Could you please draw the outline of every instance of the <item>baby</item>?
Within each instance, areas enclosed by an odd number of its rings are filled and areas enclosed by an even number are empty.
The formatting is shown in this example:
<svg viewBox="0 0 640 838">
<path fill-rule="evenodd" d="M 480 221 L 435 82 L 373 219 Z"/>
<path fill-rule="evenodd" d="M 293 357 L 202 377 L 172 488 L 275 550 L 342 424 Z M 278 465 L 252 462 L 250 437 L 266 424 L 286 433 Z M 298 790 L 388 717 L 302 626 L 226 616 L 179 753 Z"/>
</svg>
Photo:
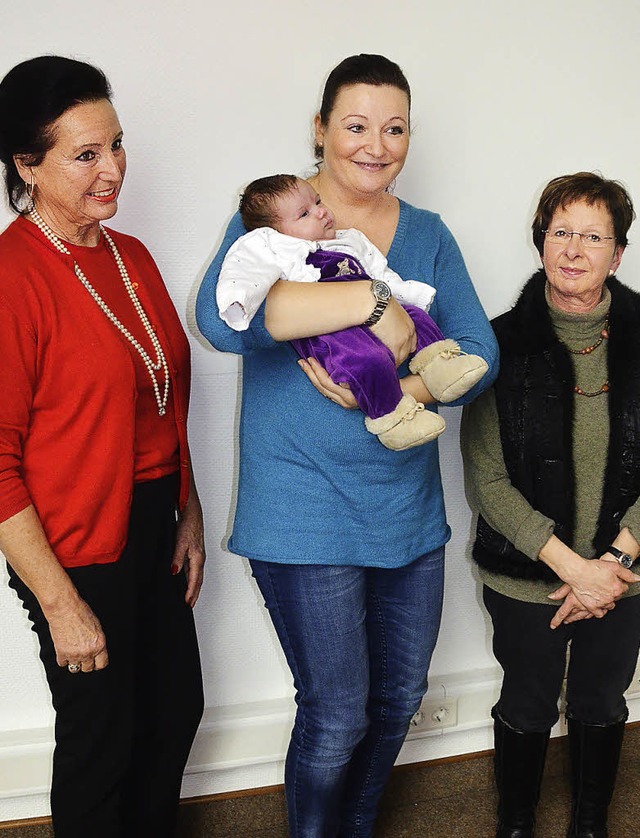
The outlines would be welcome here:
<svg viewBox="0 0 640 838">
<path fill-rule="evenodd" d="M 221 317 L 232 329 L 245 330 L 274 283 L 280 279 L 305 282 L 371 279 L 375 306 L 366 323 L 330 334 L 290 341 L 302 358 L 315 357 L 337 384 L 348 383 L 365 418 L 365 427 L 389 449 L 404 450 L 432 440 L 444 432 L 445 420 L 402 391 L 393 354 L 368 328 L 380 319 L 392 294 L 403 306 L 415 324 L 418 349 L 408 365 L 412 372 L 420 375 L 430 393 L 440 402 L 454 401 L 466 392 L 485 374 L 488 365 L 480 356 L 464 354 L 454 340 L 446 339 L 427 312 L 436 290 L 423 282 L 404 280 L 390 269 L 384 256 L 363 234 L 354 229 L 336 231 L 334 217 L 308 182 L 292 175 L 276 175 L 254 181 L 247 187 L 240 201 L 240 214 L 248 233 L 233 243 L 223 263 L 217 287 L 217 302 Z"/>
</svg>

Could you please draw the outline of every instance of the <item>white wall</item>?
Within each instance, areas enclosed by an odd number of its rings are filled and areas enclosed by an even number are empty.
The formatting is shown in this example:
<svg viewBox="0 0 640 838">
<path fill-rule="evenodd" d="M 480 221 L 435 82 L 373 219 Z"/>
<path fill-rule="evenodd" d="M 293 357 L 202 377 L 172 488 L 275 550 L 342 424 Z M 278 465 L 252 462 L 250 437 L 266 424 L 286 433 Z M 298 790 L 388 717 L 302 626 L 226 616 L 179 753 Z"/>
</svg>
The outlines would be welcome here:
<svg viewBox="0 0 640 838">
<path fill-rule="evenodd" d="M 441 2 L 330 0 L 314 5 L 284 0 L 225 3 L 196 0 L 158 2 L 114 0 L 106 4 L 35 0 L 29 4 L 5 2 L 0 21 L 0 76 L 22 59 L 49 51 L 84 58 L 100 65 L 111 79 L 128 153 L 129 175 L 114 226 L 140 237 L 154 254 L 193 340 L 194 370 L 191 433 L 196 471 L 206 515 L 209 559 L 205 587 L 196 612 L 205 672 L 208 715 L 185 781 L 185 795 L 280 782 L 291 681 L 243 561 L 221 547 L 230 529 L 237 450 L 234 434 L 237 418 L 237 360 L 205 348 L 194 332 L 191 312 L 196 288 L 246 181 L 269 172 L 303 170 L 311 163 L 310 125 L 327 71 L 345 56 L 357 52 L 382 52 L 402 64 L 414 90 L 412 151 L 396 192 L 409 201 L 440 212 L 457 237 L 489 316 L 504 310 L 537 263 L 527 230 L 540 188 L 554 175 L 590 168 L 624 181 L 640 206 L 638 79 L 640 75 L 640 5 L 634 0 L 538 0 L 537 4 L 500 0 Z M 471 521 L 464 499 L 457 441 L 458 411 L 446 411 L 449 427 L 441 446 L 449 516 L 455 535 L 448 551 L 444 623 L 432 670 L 435 695 L 451 689 L 461 697 L 459 726 L 449 735 L 415 740 L 406 748 L 403 759 L 420 759 L 490 747 L 487 713 L 495 686 L 494 663 L 468 550 Z M 44 814 L 52 713 L 27 622 L 13 595 L 2 585 L 0 593 L 0 819 Z M 640 254 L 631 246 L 618 275 L 637 288 Z M 0 209 L 0 227 L 11 218 Z"/>
</svg>

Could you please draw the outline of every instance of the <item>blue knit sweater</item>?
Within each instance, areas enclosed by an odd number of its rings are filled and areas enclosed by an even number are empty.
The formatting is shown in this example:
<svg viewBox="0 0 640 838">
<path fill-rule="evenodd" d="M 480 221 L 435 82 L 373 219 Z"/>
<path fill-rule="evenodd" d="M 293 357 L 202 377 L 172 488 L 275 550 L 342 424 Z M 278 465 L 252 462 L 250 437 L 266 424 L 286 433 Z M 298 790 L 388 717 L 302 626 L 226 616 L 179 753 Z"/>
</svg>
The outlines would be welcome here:
<svg viewBox="0 0 640 838">
<path fill-rule="evenodd" d="M 401 453 L 387 449 L 364 428 L 361 411 L 343 409 L 319 395 L 296 364 L 297 356 L 291 345 L 274 341 L 264 327 L 264 304 L 246 332 L 232 331 L 219 317 L 214 293 L 220 267 L 229 246 L 245 231 L 238 214 L 229 223 L 221 248 L 207 271 L 198 294 L 196 312 L 199 330 L 219 350 L 243 355 L 243 385 L 240 427 L 240 468 L 237 507 L 229 550 L 249 558 L 277 562 L 392 567 L 404 565 L 448 542 L 450 530 L 446 521 L 436 441 Z M 463 350 L 485 357 L 490 371 L 459 403 L 467 403 L 493 382 L 497 372 L 497 345 L 492 331 L 475 292 L 457 244 L 439 216 L 401 201 L 399 223 L 388 257 L 389 266 L 404 278 L 428 282 L 438 290 L 430 313 L 446 337 L 457 339 Z"/>
</svg>

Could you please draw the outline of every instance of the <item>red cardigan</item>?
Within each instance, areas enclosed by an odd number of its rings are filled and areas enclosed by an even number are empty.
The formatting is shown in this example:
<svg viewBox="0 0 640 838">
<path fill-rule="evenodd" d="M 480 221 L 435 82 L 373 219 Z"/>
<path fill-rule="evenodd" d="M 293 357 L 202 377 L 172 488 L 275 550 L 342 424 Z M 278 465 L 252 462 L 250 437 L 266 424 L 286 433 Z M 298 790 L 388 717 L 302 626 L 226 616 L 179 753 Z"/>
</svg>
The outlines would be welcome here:
<svg viewBox="0 0 640 838">
<path fill-rule="evenodd" d="M 6 520 L 33 503 L 59 562 L 66 567 L 115 562 L 125 546 L 133 488 L 136 390 L 134 365 L 127 343 L 74 275 L 72 258 L 57 251 L 35 225 L 20 216 L 0 236 L 0 521 Z M 139 280 L 137 294 L 160 338 L 172 378 L 172 401 L 180 448 L 180 507 L 184 508 L 189 492 L 189 458 L 186 428 L 190 377 L 190 347 L 153 258 L 138 239 L 109 230 L 131 276 Z"/>
</svg>

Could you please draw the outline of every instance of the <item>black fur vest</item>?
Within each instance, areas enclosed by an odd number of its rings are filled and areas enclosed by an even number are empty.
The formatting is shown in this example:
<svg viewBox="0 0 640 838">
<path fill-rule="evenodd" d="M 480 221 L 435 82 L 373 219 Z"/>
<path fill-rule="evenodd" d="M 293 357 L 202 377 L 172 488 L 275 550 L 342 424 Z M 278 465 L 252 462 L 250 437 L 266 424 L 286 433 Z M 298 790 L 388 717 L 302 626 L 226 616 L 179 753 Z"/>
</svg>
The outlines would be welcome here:
<svg viewBox="0 0 640 838">
<path fill-rule="evenodd" d="M 575 521 L 575 478 L 572 457 L 572 436 L 574 405 L 572 356 L 555 335 L 545 297 L 546 274 L 541 269 L 527 282 L 514 308 L 492 321 L 501 351 L 501 366 L 495 389 L 504 460 L 512 483 L 535 509 L 555 521 L 555 535 L 568 545 L 572 544 Z M 608 348 L 609 412 L 609 441 L 602 503 L 593 544 L 596 555 L 600 555 L 617 535 L 621 518 L 640 495 L 640 295 L 610 277 L 606 283 L 611 293 Z M 558 576 L 542 562 L 533 562 L 479 517 L 473 557 L 483 567 L 491 571 L 519 578 L 556 580 Z"/>
</svg>

